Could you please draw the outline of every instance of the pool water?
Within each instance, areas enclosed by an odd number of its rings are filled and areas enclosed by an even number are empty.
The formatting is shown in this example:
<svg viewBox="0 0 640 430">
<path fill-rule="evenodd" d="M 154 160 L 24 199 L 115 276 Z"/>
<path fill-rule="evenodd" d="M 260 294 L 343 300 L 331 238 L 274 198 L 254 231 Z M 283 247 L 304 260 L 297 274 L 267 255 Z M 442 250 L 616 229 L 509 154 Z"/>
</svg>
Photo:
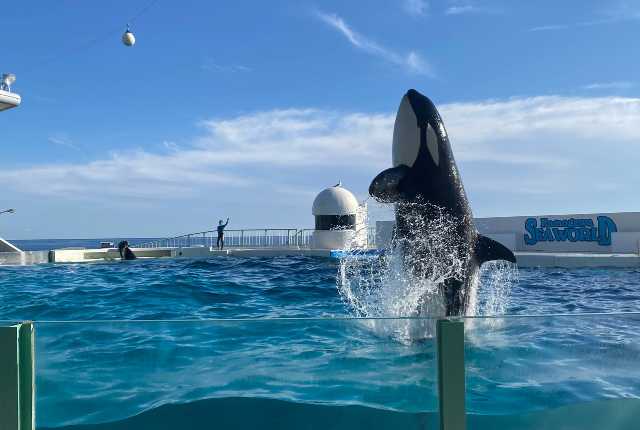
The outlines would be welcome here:
<svg viewBox="0 0 640 430">
<path fill-rule="evenodd" d="M 194 427 L 229 428 L 434 428 L 437 424 L 436 358 L 433 339 L 425 338 L 406 343 L 386 334 L 399 326 L 413 328 L 434 324 L 431 319 L 351 319 L 352 312 L 336 288 L 337 260 L 305 257 L 249 258 L 219 257 L 204 261 L 182 260 L 142 260 L 115 263 L 0 267 L 0 320 L 36 320 L 37 413 L 38 428 L 183 428 L 187 416 Z M 513 286 L 503 309 L 511 317 L 466 319 L 465 324 L 467 395 L 470 428 L 544 428 L 544 424 L 555 423 L 553 428 L 621 428 L 640 412 L 640 313 L 639 269 L 520 269 L 519 283 Z M 481 285 L 479 301 L 492 294 Z M 613 415 L 619 417 L 618 427 L 610 427 Z"/>
</svg>

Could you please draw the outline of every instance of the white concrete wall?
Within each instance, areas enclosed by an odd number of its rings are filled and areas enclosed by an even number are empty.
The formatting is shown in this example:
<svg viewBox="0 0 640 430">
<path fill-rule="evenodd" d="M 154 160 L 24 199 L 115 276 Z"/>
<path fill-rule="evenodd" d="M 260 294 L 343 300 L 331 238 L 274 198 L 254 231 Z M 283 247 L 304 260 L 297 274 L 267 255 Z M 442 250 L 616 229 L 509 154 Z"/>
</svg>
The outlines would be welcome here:
<svg viewBox="0 0 640 430">
<path fill-rule="evenodd" d="M 226 249 L 222 251 L 208 247 L 197 246 L 193 247 L 173 248 L 156 248 L 146 249 L 132 248 L 133 252 L 140 258 L 161 258 L 165 257 L 203 259 L 224 255 L 235 256 L 258 256 L 267 257 L 293 255 L 300 255 L 329 257 L 331 248 L 321 249 L 268 248 L 260 248 Z M 102 261 L 116 261 L 120 259 L 117 250 L 110 249 L 106 250 L 95 249 L 73 250 L 53 250 L 53 262 L 60 263 L 76 263 Z"/>
<path fill-rule="evenodd" d="M 47 263 L 49 262 L 49 251 L 26 251 L 24 252 L 0 252 L 0 265 L 25 265 Z"/>
<path fill-rule="evenodd" d="M 614 254 L 578 253 L 561 253 L 561 254 L 545 252 L 517 253 L 515 253 L 518 267 L 557 267 L 568 268 L 591 267 L 640 267 L 640 256 L 633 254 Z"/>
<path fill-rule="evenodd" d="M 582 252 L 610 254 L 621 253 L 631 253 L 638 254 L 640 250 L 640 212 L 627 212 L 625 213 L 609 213 L 529 216 L 483 218 L 474 219 L 480 233 L 501 243 L 515 252 L 581 253 Z M 575 219 L 591 219 L 597 228 L 597 216 L 607 216 L 615 222 L 618 231 L 612 233 L 611 246 L 602 246 L 598 242 L 584 241 L 541 241 L 533 245 L 525 244 L 525 234 L 530 234 L 525 228 L 525 223 L 528 218 L 536 218 L 538 227 L 540 227 L 540 218 L 546 218 L 554 220 Z M 391 221 L 377 221 L 376 226 L 376 243 L 378 247 L 384 248 L 388 247 L 395 222 Z"/>
<path fill-rule="evenodd" d="M 60 249 L 51 251 L 51 262 L 62 263 L 82 262 L 104 260 L 108 261 L 113 260 L 120 260 L 120 256 L 117 249 Z M 169 249 L 161 248 L 131 248 L 137 258 L 150 258 L 171 257 L 173 252 Z"/>
<path fill-rule="evenodd" d="M 310 244 L 312 249 L 344 249 L 353 243 L 355 236 L 355 231 L 350 229 L 343 230 L 314 230 L 312 235 Z"/>
<path fill-rule="evenodd" d="M 514 251 L 527 252 L 552 252 L 556 253 L 569 252 L 614 253 L 638 253 L 638 244 L 640 240 L 640 212 L 626 212 L 622 213 L 567 214 L 563 215 L 540 215 L 507 217 L 479 218 L 475 220 L 479 232 L 488 236 L 510 234 L 514 235 L 515 243 L 514 248 L 505 242 L 504 244 Z M 541 218 L 547 218 L 553 220 L 582 219 L 591 219 L 595 227 L 598 227 L 597 216 L 607 216 L 615 222 L 618 231 L 612 233 L 611 245 L 604 246 L 595 241 L 540 241 L 534 244 L 526 244 L 524 235 L 531 236 L 524 226 L 528 218 L 535 218 L 539 228 Z"/>
</svg>

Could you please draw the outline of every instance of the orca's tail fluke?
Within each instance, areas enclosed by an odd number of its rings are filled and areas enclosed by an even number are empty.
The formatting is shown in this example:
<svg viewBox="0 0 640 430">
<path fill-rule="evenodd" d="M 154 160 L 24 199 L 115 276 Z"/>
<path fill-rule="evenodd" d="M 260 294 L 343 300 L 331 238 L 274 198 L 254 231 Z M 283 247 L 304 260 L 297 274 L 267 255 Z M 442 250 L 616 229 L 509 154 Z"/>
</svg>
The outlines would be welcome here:
<svg viewBox="0 0 640 430">
<path fill-rule="evenodd" d="M 512 251 L 500 243 L 488 237 L 478 234 L 478 237 L 475 248 L 475 256 L 479 265 L 487 261 L 498 260 L 505 260 L 516 264 L 516 258 Z"/>
</svg>

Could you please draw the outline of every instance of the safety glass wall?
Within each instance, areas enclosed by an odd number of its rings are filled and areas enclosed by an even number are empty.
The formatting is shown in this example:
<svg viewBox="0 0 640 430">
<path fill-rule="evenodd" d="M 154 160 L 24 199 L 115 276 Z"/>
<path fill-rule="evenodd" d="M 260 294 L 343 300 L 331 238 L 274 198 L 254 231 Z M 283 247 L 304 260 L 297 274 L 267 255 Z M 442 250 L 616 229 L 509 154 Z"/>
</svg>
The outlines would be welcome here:
<svg viewBox="0 0 640 430">
<path fill-rule="evenodd" d="M 465 359 L 467 428 L 472 429 L 509 429 L 616 430 L 640 428 L 640 314 L 597 315 L 487 318 L 465 319 Z"/>
<path fill-rule="evenodd" d="M 413 429 L 438 428 L 438 415 L 435 344 L 431 337 L 435 320 L 403 320 L 302 319 L 296 320 L 195 321 L 189 322 L 110 322 L 36 323 L 36 428 L 113 429 L 135 428 L 140 429 L 228 428 L 239 429 L 385 429 L 394 428 Z"/>
</svg>

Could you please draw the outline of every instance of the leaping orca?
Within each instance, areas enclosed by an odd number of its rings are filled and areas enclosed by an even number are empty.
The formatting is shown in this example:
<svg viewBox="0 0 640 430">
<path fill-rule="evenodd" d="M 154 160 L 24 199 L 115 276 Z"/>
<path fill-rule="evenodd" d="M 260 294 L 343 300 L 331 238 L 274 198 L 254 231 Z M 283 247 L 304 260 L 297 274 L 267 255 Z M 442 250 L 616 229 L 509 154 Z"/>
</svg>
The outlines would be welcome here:
<svg viewBox="0 0 640 430">
<path fill-rule="evenodd" d="M 432 101 L 412 88 L 403 96 L 397 114 L 394 127 L 392 149 L 393 167 L 382 172 L 375 177 L 369 188 L 370 195 L 382 202 L 395 203 L 396 226 L 394 243 L 412 243 L 411 249 L 403 249 L 405 264 L 416 265 L 428 250 L 420 248 L 421 240 L 414 240 L 418 236 L 429 233 L 424 231 L 416 231 L 414 219 L 418 218 L 427 221 L 435 215 L 431 208 L 436 207 L 455 220 L 456 250 L 457 256 L 463 260 L 462 276 L 446 279 L 441 287 L 444 292 L 447 316 L 465 315 L 476 275 L 481 264 L 491 260 L 504 260 L 516 263 L 515 255 L 503 245 L 478 233 L 474 223 L 472 213 L 452 151 L 442 119 Z M 417 267 L 406 267 L 410 270 Z"/>
</svg>

